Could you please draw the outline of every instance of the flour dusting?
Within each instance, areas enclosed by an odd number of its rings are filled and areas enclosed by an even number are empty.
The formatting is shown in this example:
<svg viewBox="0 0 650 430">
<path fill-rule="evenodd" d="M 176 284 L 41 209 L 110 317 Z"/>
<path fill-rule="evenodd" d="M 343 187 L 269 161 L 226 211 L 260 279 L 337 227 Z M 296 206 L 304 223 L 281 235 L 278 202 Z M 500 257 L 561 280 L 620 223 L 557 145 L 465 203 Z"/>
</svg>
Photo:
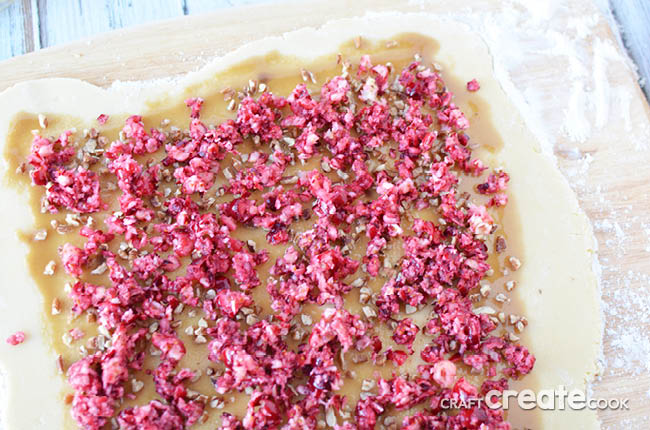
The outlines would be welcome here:
<svg viewBox="0 0 650 430">
<path fill-rule="evenodd" d="M 638 430 L 650 428 L 650 417 L 633 409 L 646 405 L 650 393 L 650 277 L 644 264 L 650 252 L 650 216 L 632 210 L 650 204 L 648 193 L 617 187 L 619 179 L 629 173 L 623 166 L 634 165 L 635 157 L 645 157 L 650 146 L 650 126 L 639 105 L 642 95 L 630 91 L 629 72 L 635 70 L 632 62 L 613 41 L 597 36 L 610 31 L 620 43 L 620 36 L 606 0 L 595 1 L 600 12 L 571 17 L 562 1 L 535 1 L 513 0 L 496 12 L 492 9 L 465 11 L 449 16 L 468 23 L 483 36 L 494 58 L 494 69 L 501 85 L 518 108 L 529 127 L 541 141 L 544 152 L 553 156 L 591 219 L 599 245 L 596 272 L 600 278 L 604 323 L 604 348 L 602 382 L 610 381 L 606 391 L 619 390 L 613 380 L 634 380 L 635 391 L 617 393 L 631 398 L 630 411 L 608 411 L 601 415 L 603 430 Z M 625 131 L 634 130 L 634 141 L 622 141 L 610 131 L 612 123 L 620 124 Z M 549 63 L 562 65 L 562 76 L 541 74 Z M 615 161 L 600 153 L 616 145 Z M 411 0 L 424 11 L 429 1 Z M 596 396 L 599 392 L 600 380 L 592 384 Z M 549 109 L 548 96 L 553 96 L 554 109 Z M 609 175 L 603 175 L 602 168 L 607 168 Z M 592 175 L 598 175 L 599 181 L 592 180 Z"/>
<path fill-rule="evenodd" d="M 586 92 L 582 81 L 577 80 L 573 84 L 570 93 L 567 110 L 565 108 L 565 120 L 563 125 L 563 129 L 567 135 L 571 140 L 580 142 L 585 140 L 591 135 L 591 124 L 586 114 L 585 107 L 588 103 L 588 96 Z"/>
</svg>

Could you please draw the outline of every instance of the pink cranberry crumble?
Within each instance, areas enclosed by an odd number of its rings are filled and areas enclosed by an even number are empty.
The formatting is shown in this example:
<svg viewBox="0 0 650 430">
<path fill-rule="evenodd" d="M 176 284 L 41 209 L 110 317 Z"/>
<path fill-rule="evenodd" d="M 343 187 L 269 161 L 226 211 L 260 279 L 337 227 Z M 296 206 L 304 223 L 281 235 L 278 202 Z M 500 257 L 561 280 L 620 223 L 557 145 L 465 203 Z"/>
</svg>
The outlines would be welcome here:
<svg viewBox="0 0 650 430">
<path fill-rule="evenodd" d="M 9 336 L 6 340 L 7 343 L 13 346 L 19 345 L 20 344 L 24 342 L 26 337 L 24 332 L 20 331 L 17 332 Z"/>
<path fill-rule="evenodd" d="M 508 174 L 497 169 L 476 185 L 477 198 L 458 190 L 463 175 L 478 178 L 489 167 L 472 155 L 468 119 L 454 101 L 440 74 L 417 59 L 400 71 L 389 64 L 374 64 L 366 54 L 354 72 L 346 62 L 344 74 L 330 78 L 315 94 L 301 83 L 285 98 L 254 85 L 230 101 L 237 115 L 219 124 L 207 124 L 201 116 L 204 100 L 192 97 L 186 101 L 190 122 L 187 130 L 163 126 L 147 130 L 142 116 L 128 117 L 118 138 L 112 142 L 93 137 L 93 145 L 78 145 L 73 131 L 51 138 L 35 135 L 28 160 L 33 185 L 44 188 L 42 211 L 71 215 L 81 239 L 59 247 L 60 266 L 73 281 L 67 289 L 74 318 L 86 312 L 99 329 L 82 358 L 69 366 L 66 377 L 73 392 L 70 411 L 80 429 L 181 430 L 219 413 L 222 430 L 315 430 L 323 420 L 337 430 L 372 430 L 395 410 L 417 409 L 397 424 L 403 429 L 509 430 L 503 411 L 475 405 L 449 414 L 441 405 L 444 399 L 476 399 L 491 389 L 506 390 L 509 381 L 531 372 L 536 358 L 498 326 L 498 320 L 476 310 L 473 302 L 490 271 L 488 245 L 498 227 L 493 208 L 507 205 Z M 339 390 L 353 375 L 348 365 L 366 361 L 396 369 L 388 380 L 375 374 L 371 386 L 355 404 Z M 242 416 L 218 412 L 216 405 L 239 392 L 251 396 Z M 141 400 L 137 373 L 149 376 L 156 397 L 126 408 L 125 400 Z M 189 387 L 201 377 L 210 378 L 211 393 L 198 393 Z M 467 368 L 485 380 L 477 387 L 461 376 Z M 424 361 L 413 374 L 401 370 L 413 356 Z M 346 301 L 359 295 L 363 312 L 355 313 L 346 308 Z M 19 331 L 6 340 L 14 346 L 24 341 L 26 335 Z M 254 229 L 265 232 L 257 241 L 241 239 Z M 75 328 L 66 335 L 79 342 L 87 333 Z M 384 282 L 376 292 L 364 286 L 375 278 Z M 433 223 L 415 215 L 426 210 L 435 215 Z M 205 357 L 198 368 L 194 352 L 198 348 Z M 472 79 L 466 89 L 477 92 L 480 84 Z M 190 325 L 184 318 L 187 314 L 199 321 Z M 294 175 L 297 164 L 311 164 Z M 391 330 L 391 337 L 379 337 L 381 330 Z M 99 115 L 98 124 L 105 124 L 109 116 Z M 281 248 L 278 258 L 268 251 Z"/>
<path fill-rule="evenodd" d="M 105 114 L 100 114 L 97 118 L 97 122 L 101 125 L 105 125 L 109 118 L 109 116 Z"/>
<path fill-rule="evenodd" d="M 480 89 L 480 85 L 476 79 L 472 79 L 471 81 L 467 82 L 467 90 L 471 92 L 474 92 L 479 90 Z"/>
</svg>

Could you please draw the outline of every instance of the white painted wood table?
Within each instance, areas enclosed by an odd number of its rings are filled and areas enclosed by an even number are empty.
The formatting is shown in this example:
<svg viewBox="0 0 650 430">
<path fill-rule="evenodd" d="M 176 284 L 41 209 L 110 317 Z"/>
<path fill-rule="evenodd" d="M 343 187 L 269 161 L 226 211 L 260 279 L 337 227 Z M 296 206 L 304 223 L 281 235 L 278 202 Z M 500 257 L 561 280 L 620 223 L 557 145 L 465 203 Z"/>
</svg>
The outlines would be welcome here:
<svg viewBox="0 0 650 430">
<path fill-rule="evenodd" d="M 197 14 L 240 5 L 258 4 L 270 0 L 0 0 L 0 60 L 48 47 L 88 37 L 112 30 L 179 16 Z"/>
<path fill-rule="evenodd" d="M 0 0 L 0 60 L 5 59 L 40 49 L 84 38 L 107 31 L 179 16 L 196 14 L 241 5 L 260 3 L 272 0 Z M 621 33 L 622 39 L 633 61 L 637 64 L 640 82 L 646 94 L 650 99 L 650 0 L 594 0 L 611 8 Z"/>
</svg>

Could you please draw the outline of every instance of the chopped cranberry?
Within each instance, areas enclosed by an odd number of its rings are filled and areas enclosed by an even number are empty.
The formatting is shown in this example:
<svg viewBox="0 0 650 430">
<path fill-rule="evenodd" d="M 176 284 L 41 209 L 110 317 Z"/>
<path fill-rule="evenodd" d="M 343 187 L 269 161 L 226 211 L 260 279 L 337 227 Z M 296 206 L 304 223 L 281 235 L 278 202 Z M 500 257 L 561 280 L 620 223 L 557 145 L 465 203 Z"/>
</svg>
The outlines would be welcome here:
<svg viewBox="0 0 650 430">
<path fill-rule="evenodd" d="M 50 212 L 55 213 L 61 208 L 67 209 L 74 212 L 81 213 L 88 213 L 95 212 L 105 207 L 100 197 L 100 187 L 99 180 L 95 172 L 87 170 L 82 167 L 78 167 L 73 170 L 67 170 L 60 168 L 53 170 L 50 176 L 50 187 L 47 191 L 47 200 L 49 203 L 47 207 Z"/>
<path fill-rule="evenodd" d="M 234 318 L 242 307 L 247 306 L 251 306 L 253 303 L 252 299 L 247 295 L 241 292 L 226 290 L 220 290 L 217 294 L 217 296 L 215 300 L 222 314 L 223 314 L 230 318 Z"/>
<path fill-rule="evenodd" d="M 389 349 L 386 355 L 387 359 L 391 360 L 395 365 L 396 366 L 401 366 L 405 363 L 408 358 L 408 354 L 406 352 L 399 350 L 395 350 Z"/>
<path fill-rule="evenodd" d="M 341 345 L 344 351 L 350 349 L 355 343 L 358 338 L 364 336 L 367 329 L 365 325 L 358 316 L 351 314 L 345 310 L 328 308 L 322 315 L 320 320 L 313 328 L 309 340 L 309 346 L 313 349 L 318 349 L 331 341 L 336 339 Z"/>
<path fill-rule="evenodd" d="M 480 89 L 480 85 L 476 79 L 472 79 L 471 81 L 467 82 L 467 84 L 466 86 L 468 91 L 473 92 L 477 91 Z"/>
<path fill-rule="evenodd" d="M 79 278 L 83 272 L 83 265 L 86 261 L 86 257 L 84 251 L 69 243 L 66 243 L 58 250 L 65 270 L 70 275 Z"/>
<path fill-rule="evenodd" d="M 504 350 L 504 355 L 508 363 L 513 366 L 508 373 L 518 372 L 520 374 L 528 374 L 532 369 L 535 362 L 535 357 L 524 347 L 520 345 L 515 345 L 509 344 Z"/>
<path fill-rule="evenodd" d="M 185 354 L 186 350 L 182 342 L 174 336 L 170 335 L 164 335 L 160 333 L 154 333 L 152 337 L 152 342 L 155 347 L 161 350 L 163 358 L 167 359 L 173 362 L 179 362 Z"/>
<path fill-rule="evenodd" d="M 78 328 L 74 328 L 70 330 L 69 333 L 72 339 L 76 341 L 84 337 L 85 336 L 85 332 L 82 330 Z"/>
<path fill-rule="evenodd" d="M 419 332 L 419 327 L 413 323 L 413 321 L 409 318 L 405 318 L 399 322 L 394 330 L 392 337 L 395 342 L 400 345 L 405 345 L 410 348 L 414 341 L 418 332 Z"/>
<path fill-rule="evenodd" d="M 476 186 L 477 191 L 482 194 L 493 194 L 507 189 L 507 184 L 510 179 L 508 174 L 502 171 L 498 171 L 489 175 L 487 181 Z"/>
<path fill-rule="evenodd" d="M 100 357 L 96 355 L 91 355 L 72 364 L 67 371 L 68 382 L 76 391 L 88 394 L 96 395 L 100 393 L 102 389 L 99 371 L 100 370 L 99 365 Z"/>
<path fill-rule="evenodd" d="M 242 135 L 255 135 L 260 137 L 264 142 L 268 142 L 272 139 L 280 139 L 282 136 L 282 128 L 275 122 L 279 119 L 280 115 L 277 109 L 284 107 L 286 103 L 285 99 L 277 98 L 269 93 L 263 93 L 259 100 L 255 100 L 249 97 L 245 98 L 241 103 L 237 114 L 237 118 L 236 122 Z"/>
<path fill-rule="evenodd" d="M 438 362 L 434 364 L 433 369 L 433 378 L 437 383 L 443 387 L 448 388 L 453 386 L 455 381 L 456 373 L 456 366 L 451 362 L 447 360 L 443 360 Z"/>
<path fill-rule="evenodd" d="M 115 411 L 113 400 L 106 396 L 86 395 L 75 393 L 72 404 L 71 412 L 73 417 L 82 430 L 101 430 L 108 421 L 108 419 L 114 415 Z"/>
<path fill-rule="evenodd" d="M 210 374 L 216 394 L 248 393 L 251 399 L 241 419 L 224 412 L 220 430 L 316 430 L 326 409 L 342 416 L 349 400 L 339 392 L 350 375 L 342 369 L 350 359 L 371 360 L 376 364 L 389 360 L 399 368 L 407 362 L 415 343 L 424 345 L 416 358 L 424 361 L 411 376 L 398 368 L 390 380 L 377 377 L 375 388 L 353 406 L 354 422 L 333 425 L 336 430 L 373 430 L 387 410 L 418 410 L 402 419 L 402 429 L 507 430 L 504 411 L 473 405 L 448 415 L 442 406 L 444 399 L 467 400 L 483 396 L 491 389 L 506 390 L 509 381 L 531 372 L 536 359 L 525 347 L 493 334 L 497 327 L 488 315 L 475 313 L 471 297 L 490 270 L 487 244 L 496 229 L 493 208 L 507 206 L 509 174 L 497 169 L 475 187 L 481 203 L 458 188 L 464 176 L 480 177 L 489 166 L 473 155 L 468 122 L 439 73 L 417 60 L 396 73 L 390 64 L 376 64 L 365 54 L 356 69 L 331 78 L 313 95 L 306 84 L 297 85 L 286 98 L 265 91 L 226 92 L 238 106 L 236 118 L 211 125 L 201 120 L 202 98 L 188 98 L 189 128 L 145 128 L 145 118 L 135 114 L 126 119 L 118 139 L 110 143 L 93 128 L 90 145 L 77 145 L 72 130 L 52 138 L 34 136 L 28 160 L 32 184 L 44 188 L 42 207 L 45 212 L 101 213 L 95 217 L 80 217 L 78 233 L 86 239 L 83 247 L 67 242 L 58 249 L 63 269 L 77 281 L 67 290 L 72 317 L 85 312 L 98 323 L 101 346 L 69 366 L 66 379 L 74 391 L 71 413 L 81 429 L 99 430 L 111 423 L 124 429 L 169 430 L 188 428 L 203 418 L 206 400 L 189 389 L 200 375 L 195 369 L 181 367 L 187 351 L 178 334 L 185 313 L 202 315 L 197 327 L 184 327 L 220 371 Z M 380 278 L 384 284 L 369 299 L 378 316 L 371 323 L 344 308 L 352 290 L 363 286 L 365 277 Z M 138 400 L 137 390 L 127 390 L 134 371 L 150 374 L 158 398 L 125 408 L 124 400 Z M 395 324 L 391 339 L 405 350 L 385 347 L 374 326 Z M 430 318 L 418 325 L 400 312 L 431 307 Z M 480 390 L 458 374 L 459 365 L 485 377 Z M 85 331 L 75 327 L 66 333 L 74 341 L 85 338 Z M 283 246 L 284 254 L 273 261 L 267 246 Z M 433 211 L 436 223 L 416 217 L 419 211 Z M 99 286 L 84 281 L 91 276 L 108 276 Z M 6 340 L 14 346 L 25 339 L 19 331 Z M 323 310 L 315 323 L 305 305 Z M 256 241 L 244 240 L 254 228 L 263 232 Z M 158 356 L 154 369 L 144 368 L 150 355 Z M 467 91 L 478 91 L 479 83 L 475 79 L 467 83 Z M 109 116 L 101 114 L 96 121 L 105 125 Z M 266 315 L 266 298 L 273 312 Z M 370 296 L 365 286 L 359 295 Z"/>
<path fill-rule="evenodd" d="M 170 406 L 162 403 L 156 400 L 152 400 L 147 404 L 143 406 L 138 406 L 126 409 L 121 412 L 118 417 L 118 421 L 121 429 L 126 430 L 174 430 L 184 428 L 182 417 Z"/>
<path fill-rule="evenodd" d="M 7 338 L 6 341 L 9 345 L 15 346 L 24 342 L 26 337 L 24 332 L 20 331 L 18 331 Z"/>
<path fill-rule="evenodd" d="M 260 284 L 260 281 L 254 268 L 268 259 L 268 254 L 266 253 L 258 254 L 254 255 L 247 252 L 239 252 L 233 256 L 233 268 L 235 272 L 234 277 L 239 284 L 240 287 L 245 290 L 249 290 Z"/>
</svg>

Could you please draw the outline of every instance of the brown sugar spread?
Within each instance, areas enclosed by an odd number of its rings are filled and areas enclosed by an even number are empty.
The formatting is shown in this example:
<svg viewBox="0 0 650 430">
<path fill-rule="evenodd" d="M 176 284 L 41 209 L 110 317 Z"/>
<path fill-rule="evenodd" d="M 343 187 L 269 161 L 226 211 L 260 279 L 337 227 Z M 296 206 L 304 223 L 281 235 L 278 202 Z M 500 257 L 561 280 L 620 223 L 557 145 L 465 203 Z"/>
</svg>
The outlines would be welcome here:
<svg viewBox="0 0 650 430">
<path fill-rule="evenodd" d="M 508 173 L 490 165 L 490 154 L 500 148 L 499 138 L 490 127 L 488 103 L 480 98 L 480 82 L 456 83 L 434 65 L 435 41 L 411 34 L 384 42 L 350 41 L 335 54 L 298 67 L 295 59 L 273 54 L 241 63 L 200 86 L 186 89 L 186 99 L 157 101 L 146 116 L 99 117 L 94 125 L 60 115 L 23 115 L 17 119 L 5 153 L 16 169 L 15 183 L 28 185 L 37 225 L 22 236 L 30 245 L 29 268 L 45 299 L 46 328 L 70 389 L 64 395 L 74 421 L 69 428 L 175 429 L 190 428 L 253 429 L 510 429 L 505 411 L 475 404 L 459 410 L 445 410 L 443 399 L 466 400 L 483 396 L 491 389 L 501 390 L 533 369 L 534 358 L 519 340 L 527 323 L 514 294 L 519 266 L 516 217 L 507 193 Z M 18 345 L 26 336 L 18 332 L 7 340 Z M 483 162 L 472 154 L 481 147 Z"/>
</svg>

